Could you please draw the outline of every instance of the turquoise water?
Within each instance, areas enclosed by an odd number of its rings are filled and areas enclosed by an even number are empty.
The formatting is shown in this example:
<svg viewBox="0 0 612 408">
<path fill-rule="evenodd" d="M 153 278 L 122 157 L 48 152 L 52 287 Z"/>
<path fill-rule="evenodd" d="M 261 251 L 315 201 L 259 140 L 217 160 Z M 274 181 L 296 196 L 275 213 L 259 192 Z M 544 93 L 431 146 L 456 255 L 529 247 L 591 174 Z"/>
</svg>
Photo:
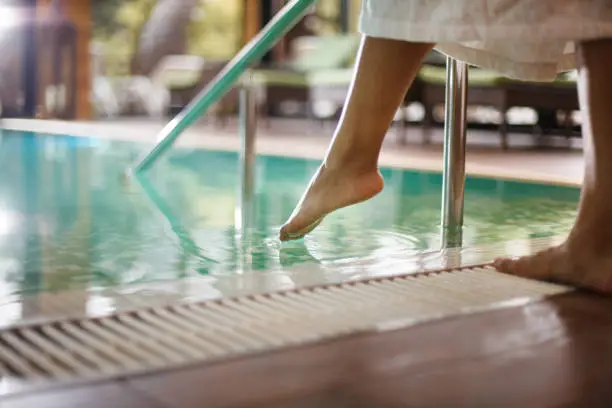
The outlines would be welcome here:
<svg viewBox="0 0 612 408">
<path fill-rule="evenodd" d="M 276 238 L 278 228 L 291 212 L 319 162 L 275 157 L 259 157 L 257 163 L 254 227 L 247 240 L 238 239 L 234 226 L 235 208 L 238 189 L 238 158 L 236 153 L 177 149 L 150 172 L 150 186 L 146 189 L 122 179 L 121 174 L 146 147 L 141 144 L 62 136 L 42 136 L 22 132 L 0 131 L 0 283 L 4 293 L 31 292 L 82 287 L 108 287 L 210 274 L 233 274 L 243 270 L 272 271 L 303 264 L 345 263 L 367 259 L 372 265 L 398 254 L 408 254 L 439 247 L 441 175 L 431 173 L 383 169 L 386 185 L 384 192 L 373 200 L 338 212 L 328 217 L 318 230 L 305 240 L 281 245 Z M 578 189 L 470 177 L 466 185 L 465 245 L 483 244 L 520 238 L 564 234 L 573 221 L 578 194 Z"/>
</svg>

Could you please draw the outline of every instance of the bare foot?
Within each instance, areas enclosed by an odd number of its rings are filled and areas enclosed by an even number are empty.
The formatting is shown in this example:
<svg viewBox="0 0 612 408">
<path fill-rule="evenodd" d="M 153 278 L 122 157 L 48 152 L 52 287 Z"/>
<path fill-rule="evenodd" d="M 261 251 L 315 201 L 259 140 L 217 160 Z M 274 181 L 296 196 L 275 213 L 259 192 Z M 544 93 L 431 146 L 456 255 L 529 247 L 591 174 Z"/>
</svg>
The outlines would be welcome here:
<svg viewBox="0 0 612 408">
<path fill-rule="evenodd" d="M 298 240 L 316 228 L 325 216 L 335 210 L 364 201 L 377 195 L 384 188 L 384 181 L 376 168 L 367 170 L 351 168 L 350 164 L 331 168 L 323 164 L 313 177 L 306 191 L 287 222 L 283 226 L 280 231 L 280 241 Z"/>
<path fill-rule="evenodd" d="M 564 244 L 542 251 L 533 255 L 514 259 L 499 259 L 494 262 L 494 266 L 498 271 L 523 277 L 569 285 L 597 292 L 608 295 L 612 295 L 612 252 L 602 249 L 602 242 L 597 242 L 594 234 L 581 240 L 570 237 Z"/>
</svg>

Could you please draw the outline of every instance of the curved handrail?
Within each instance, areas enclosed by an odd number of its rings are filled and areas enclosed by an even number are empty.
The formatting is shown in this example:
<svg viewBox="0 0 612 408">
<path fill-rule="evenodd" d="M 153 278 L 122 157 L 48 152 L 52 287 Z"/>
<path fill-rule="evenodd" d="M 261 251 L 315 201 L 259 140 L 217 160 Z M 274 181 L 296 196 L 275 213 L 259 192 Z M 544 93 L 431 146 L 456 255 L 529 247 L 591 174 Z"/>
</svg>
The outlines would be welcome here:
<svg viewBox="0 0 612 408">
<path fill-rule="evenodd" d="M 158 136 L 158 141 L 151 151 L 144 155 L 134 168 L 134 172 L 140 172 L 145 170 L 153 164 L 155 160 L 169 149 L 182 132 L 203 114 L 215 103 L 228 93 L 246 70 L 250 67 L 252 63 L 261 58 L 271 49 L 286 32 L 296 25 L 316 0 L 293 0 L 280 10 L 255 38 L 248 43 L 206 87 L 189 103 L 185 109 L 164 127 Z"/>
</svg>

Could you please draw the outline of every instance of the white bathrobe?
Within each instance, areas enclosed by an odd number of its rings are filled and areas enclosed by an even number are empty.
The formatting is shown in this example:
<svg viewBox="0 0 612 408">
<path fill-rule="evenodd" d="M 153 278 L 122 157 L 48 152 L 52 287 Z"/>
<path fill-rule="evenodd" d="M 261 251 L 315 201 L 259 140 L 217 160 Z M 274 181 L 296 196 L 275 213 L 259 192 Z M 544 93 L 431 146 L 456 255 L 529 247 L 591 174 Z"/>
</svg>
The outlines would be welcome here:
<svg viewBox="0 0 612 408">
<path fill-rule="evenodd" d="M 495 70 L 510 77 L 527 80 L 553 80 L 559 72 L 575 68 L 575 44 L 583 39 L 612 38 L 612 0 L 364 0 L 360 20 L 360 29 L 364 34 L 373 37 L 435 43 L 438 50 L 457 59 L 479 66 Z"/>
</svg>

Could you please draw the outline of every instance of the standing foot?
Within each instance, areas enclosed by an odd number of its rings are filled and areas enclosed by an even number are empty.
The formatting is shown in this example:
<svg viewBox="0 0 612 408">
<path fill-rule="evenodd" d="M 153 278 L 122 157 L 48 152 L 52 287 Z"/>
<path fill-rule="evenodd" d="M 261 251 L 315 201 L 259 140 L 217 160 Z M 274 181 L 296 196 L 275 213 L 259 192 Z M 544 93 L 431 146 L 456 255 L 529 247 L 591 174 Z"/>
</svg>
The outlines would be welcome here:
<svg viewBox="0 0 612 408">
<path fill-rule="evenodd" d="M 594 238 L 599 235 L 583 235 L 582 240 L 570 236 L 566 242 L 558 246 L 547 249 L 536 254 L 515 259 L 499 259 L 494 262 L 494 266 L 499 272 L 511 274 L 528 278 L 565 284 L 612 296 L 612 241 L 601 242 Z"/>
<path fill-rule="evenodd" d="M 306 191 L 290 217 L 280 230 L 280 241 L 286 241 L 300 239 L 317 227 L 326 215 L 338 209 L 364 201 L 377 195 L 384 188 L 384 180 L 376 168 L 356 168 L 349 163 L 332 168 L 324 164 L 320 167 L 312 179 Z"/>
</svg>

